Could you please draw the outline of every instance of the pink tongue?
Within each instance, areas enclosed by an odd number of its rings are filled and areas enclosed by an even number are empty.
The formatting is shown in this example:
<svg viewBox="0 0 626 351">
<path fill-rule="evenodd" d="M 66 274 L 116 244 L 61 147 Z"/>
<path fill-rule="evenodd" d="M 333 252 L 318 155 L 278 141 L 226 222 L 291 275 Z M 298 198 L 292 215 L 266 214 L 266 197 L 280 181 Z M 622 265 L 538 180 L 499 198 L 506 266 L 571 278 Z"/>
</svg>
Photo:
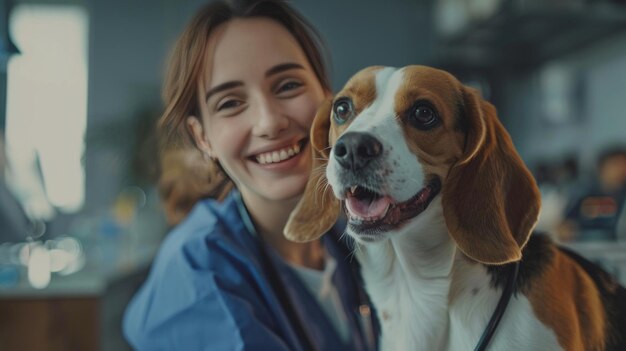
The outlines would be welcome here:
<svg viewBox="0 0 626 351">
<path fill-rule="evenodd" d="M 352 216 L 367 219 L 377 219 L 381 217 L 385 214 L 387 207 L 392 203 L 392 199 L 387 196 L 379 198 L 373 201 L 365 200 L 360 200 L 355 197 L 350 196 L 346 200 L 346 205 L 347 209 Z"/>
</svg>

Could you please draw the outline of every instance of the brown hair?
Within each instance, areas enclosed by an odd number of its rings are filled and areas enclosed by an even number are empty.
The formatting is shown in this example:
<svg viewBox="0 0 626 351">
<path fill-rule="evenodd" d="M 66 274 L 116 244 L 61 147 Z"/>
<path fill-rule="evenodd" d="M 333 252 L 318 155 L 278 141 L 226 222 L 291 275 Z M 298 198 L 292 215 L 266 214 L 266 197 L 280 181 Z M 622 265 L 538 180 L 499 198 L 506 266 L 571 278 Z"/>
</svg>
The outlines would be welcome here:
<svg viewBox="0 0 626 351">
<path fill-rule="evenodd" d="M 165 202 L 168 219 L 172 224 L 178 222 L 173 218 L 179 218 L 188 212 L 196 201 L 204 197 L 211 197 L 221 199 L 232 189 L 232 183 L 219 165 L 211 165 L 212 161 L 207 159 L 203 165 L 200 152 L 196 147 L 184 121 L 190 116 L 199 116 L 198 80 L 203 76 L 209 39 L 217 27 L 235 18 L 245 18 L 262 17 L 272 19 L 284 26 L 295 38 L 301 47 L 323 89 L 327 91 L 331 90 L 326 68 L 327 62 L 320 36 L 310 23 L 284 1 L 278 0 L 254 0 L 252 1 L 221 1 L 213 2 L 201 8 L 192 19 L 178 40 L 171 54 L 163 88 L 164 111 L 158 123 L 158 128 L 161 141 L 161 165 L 162 169 L 159 185 L 161 195 Z M 195 182 L 196 186 L 180 185 L 181 180 L 186 183 Z M 194 157 L 182 156 L 187 153 L 196 155 Z M 181 177 L 171 176 L 172 173 L 181 175 Z M 167 168 L 176 167 L 176 171 Z M 172 153 L 179 156 L 172 157 Z"/>
</svg>

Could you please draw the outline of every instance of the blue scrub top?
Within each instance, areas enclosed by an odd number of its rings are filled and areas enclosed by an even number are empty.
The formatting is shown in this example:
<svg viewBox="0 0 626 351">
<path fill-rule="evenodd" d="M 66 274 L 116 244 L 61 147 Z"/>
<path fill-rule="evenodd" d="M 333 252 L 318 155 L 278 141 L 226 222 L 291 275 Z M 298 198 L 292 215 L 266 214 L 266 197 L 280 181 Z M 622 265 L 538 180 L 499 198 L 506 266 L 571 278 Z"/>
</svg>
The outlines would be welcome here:
<svg viewBox="0 0 626 351">
<path fill-rule="evenodd" d="M 198 203 L 184 221 L 172 230 L 164 241 L 154 261 L 149 276 L 126 309 L 123 325 L 124 335 L 136 350 L 341 350 L 375 350 L 379 328 L 372 309 L 371 318 L 364 313 L 370 306 L 358 276 L 358 264 L 350 253 L 346 239 L 340 240 L 343 228 L 338 225 L 322 238 L 323 245 L 337 261 L 337 268 L 332 279 L 341 297 L 351 331 L 350 345 L 344 344 L 316 300 L 293 270 L 273 250 L 262 243 L 255 234 L 239 193 L 234 190 L 222 203 L 206 199 Z"/>
</svg>

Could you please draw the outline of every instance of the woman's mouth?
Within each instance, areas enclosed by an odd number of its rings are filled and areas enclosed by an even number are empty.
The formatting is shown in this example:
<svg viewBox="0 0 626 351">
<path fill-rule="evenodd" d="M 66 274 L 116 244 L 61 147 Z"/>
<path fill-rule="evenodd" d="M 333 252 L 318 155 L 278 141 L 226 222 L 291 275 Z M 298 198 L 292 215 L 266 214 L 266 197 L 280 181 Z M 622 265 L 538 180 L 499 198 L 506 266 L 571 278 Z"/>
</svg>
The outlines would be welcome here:
<svg viewBox="0 0 626 351">
<path fill-rule="evenodd" d="M 276 150 L 275 150 L 258 154 L 251 157 L 255 161 L 260 164 L 270 164 L 283 162 L 292 158 L 298 155 L 303 149 L 307 139 L 303 139 L 293 144 Z"/>
</svg>

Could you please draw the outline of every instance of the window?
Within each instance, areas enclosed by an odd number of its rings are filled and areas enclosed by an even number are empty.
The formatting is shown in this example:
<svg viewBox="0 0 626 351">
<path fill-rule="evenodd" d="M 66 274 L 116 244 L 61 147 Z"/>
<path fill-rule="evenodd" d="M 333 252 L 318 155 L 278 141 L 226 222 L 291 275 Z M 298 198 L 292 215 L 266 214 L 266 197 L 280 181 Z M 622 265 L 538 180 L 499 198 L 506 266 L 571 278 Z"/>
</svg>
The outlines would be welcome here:
<svg viewBox="0 0 626 351">
<path fill-rule="evenodd" d="M 6 144 L 9 166 L 7 182 L 31 219 L 48 220 L 53 217 L 55 208 L 65 212 L 75 212 L 82 207 L 84 200 L 84 167 L 82 161 L 87 113 L 87 48 L 88 18 L 85 9 L 79 6 L 23 4 L 14 7 L 9 23 L 12 36 L 21 53 L 12 57 L 8 64 Z"/>
</svg>

